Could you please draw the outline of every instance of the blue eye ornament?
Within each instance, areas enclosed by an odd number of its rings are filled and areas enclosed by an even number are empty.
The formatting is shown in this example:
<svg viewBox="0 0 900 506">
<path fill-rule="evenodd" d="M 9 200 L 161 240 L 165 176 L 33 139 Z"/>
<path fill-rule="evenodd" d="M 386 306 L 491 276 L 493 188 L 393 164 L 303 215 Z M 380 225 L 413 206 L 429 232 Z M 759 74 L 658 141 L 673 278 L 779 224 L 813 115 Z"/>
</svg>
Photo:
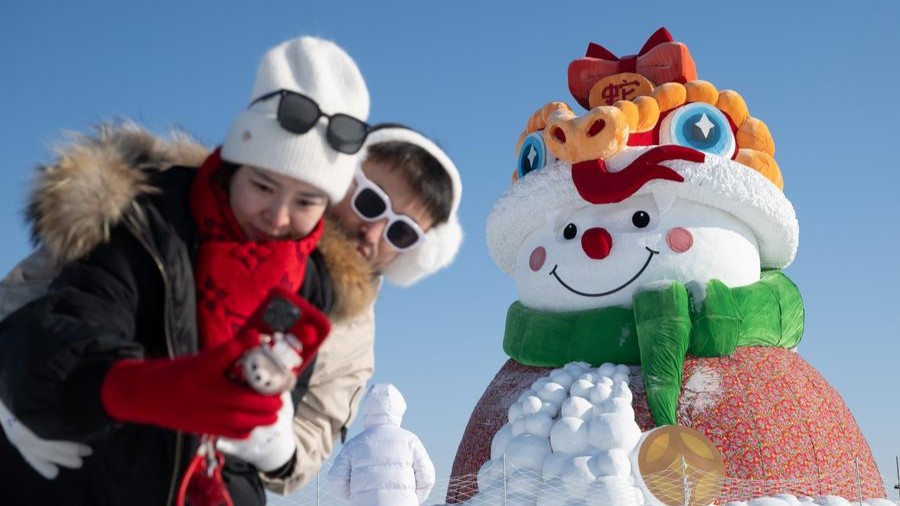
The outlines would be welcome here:
<svg viewBox="0 0 900 506">
<path fill-rule="evenodd" d="M 520 149 L 517 161 L 517 172 L 518 178 L 522 178 L 530 173 L 541 169 L 550 163 L 554 162 L 558 159 L 550 153 L 545 144 L 542 131 L 538 131 L 530 134 L 525 138 Z"/>
<path fill-rule="evenodd" d="M 697 150 L 731 159 L 736 149 L 736 140 L 729 121 L 722 111 L 710 104 L 699 102 L 694 102 L 676 109 L 664 118 L 660 126 L 659 134 L 660 144 L 674 144 L 692 148 Z"/>
</svg>

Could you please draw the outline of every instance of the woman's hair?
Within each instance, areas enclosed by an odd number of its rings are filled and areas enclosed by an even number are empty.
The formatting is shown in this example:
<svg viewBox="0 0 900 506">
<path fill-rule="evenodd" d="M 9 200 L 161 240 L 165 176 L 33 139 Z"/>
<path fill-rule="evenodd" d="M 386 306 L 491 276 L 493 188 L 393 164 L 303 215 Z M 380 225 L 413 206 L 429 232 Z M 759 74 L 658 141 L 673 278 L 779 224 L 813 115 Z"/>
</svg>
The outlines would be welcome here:
<svg viewBox="0 0 900 506">
<path fill-rule="evenodd" d="M 215 171 L 212 177 L 213 182 L 219 185 L 227 193 L 229 193 L 230 183 L 235 174 L 240 169 L 241 164 L 230 162 L 222 159 L 219 170 Z"/>
<path fill-rule="evenodd" d="M 398 141 L 388 141 L 369 145 L 366 159 L 384 164 L 392 170 L 398 170 L 417 195 L 426 208 L 433 221 L 434 226 L 448 221 L 452 205 L 452 183 L 449 176 L 437 159 L 420 146 L 408 142 Z"/>
</svg>

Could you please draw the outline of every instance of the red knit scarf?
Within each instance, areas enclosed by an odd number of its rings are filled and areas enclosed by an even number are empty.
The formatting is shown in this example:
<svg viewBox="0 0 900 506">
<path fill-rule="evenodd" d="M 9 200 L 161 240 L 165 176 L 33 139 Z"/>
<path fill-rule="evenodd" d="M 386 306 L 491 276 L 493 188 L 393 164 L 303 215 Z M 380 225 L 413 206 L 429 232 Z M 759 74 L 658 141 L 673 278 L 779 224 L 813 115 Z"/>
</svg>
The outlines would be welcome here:
<svg viewBox="0 0 900 506">
<path fill-rule="evenodd" d="M 318 243 L 323 231 L 322 219 L 307 236 L 298 240 L 285 240 L 261 242 L 248 241 L 231 210 L 228 194 L 213 177 L 222 164 L 218 149 L 204 161 L 191 188 L 190 202 L 191 212 L 198 229 L 200 244 L 195 267 L 195 279 L 197 294 L 197 319 L 201 350 L 216 345 L 232 338 L 263 301 L 272 287 L 282 286 L 296 293 L 304 280 L 307 257 Z"/>
</svg>

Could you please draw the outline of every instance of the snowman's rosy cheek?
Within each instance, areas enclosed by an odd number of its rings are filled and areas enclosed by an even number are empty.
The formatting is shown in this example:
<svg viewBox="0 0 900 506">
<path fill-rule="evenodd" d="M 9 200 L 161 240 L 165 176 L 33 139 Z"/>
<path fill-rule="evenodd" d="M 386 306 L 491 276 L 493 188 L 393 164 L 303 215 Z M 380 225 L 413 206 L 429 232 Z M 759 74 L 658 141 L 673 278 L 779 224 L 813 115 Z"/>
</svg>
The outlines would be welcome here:
<svg viewBox="0 0 900 506">
<path fill-rule="evenodd" d="M 677 227 L 669 230 L 666 237 L 667 242 L 672 251 L 679 253 L 687 252 L 693 245 L 693 235 L 686 229 L 681 227 Z"/>
<path fill-rule="evenodd" d="M 529 258 L 529 267 L 534 271 L 538 271 L 543 265 L 546 259 L 546 251 L 543 247 L 539 246 L 533 250 Z"/>
</svg>

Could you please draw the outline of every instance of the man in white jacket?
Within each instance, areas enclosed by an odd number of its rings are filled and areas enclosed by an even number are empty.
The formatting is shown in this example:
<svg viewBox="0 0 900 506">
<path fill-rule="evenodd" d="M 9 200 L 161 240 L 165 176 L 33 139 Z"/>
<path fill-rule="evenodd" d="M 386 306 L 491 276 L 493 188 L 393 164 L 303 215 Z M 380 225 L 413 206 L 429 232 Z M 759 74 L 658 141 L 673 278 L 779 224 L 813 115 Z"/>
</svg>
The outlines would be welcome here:
<svg viewBox="0 0 900 506">
<path fill-rule="evenodd" d="M 419 438 L 411 432 L 400 427 L 406 404 L 404 398 L 393 384 L 376 384 L 371 389 L 363 409 L 365 430 L 344 445 L 328 475 L 328 484 L 334 492 L 355 506 L 417 506 L 426 500 L 435 483 L 435 468 Z"/>
</svg>

